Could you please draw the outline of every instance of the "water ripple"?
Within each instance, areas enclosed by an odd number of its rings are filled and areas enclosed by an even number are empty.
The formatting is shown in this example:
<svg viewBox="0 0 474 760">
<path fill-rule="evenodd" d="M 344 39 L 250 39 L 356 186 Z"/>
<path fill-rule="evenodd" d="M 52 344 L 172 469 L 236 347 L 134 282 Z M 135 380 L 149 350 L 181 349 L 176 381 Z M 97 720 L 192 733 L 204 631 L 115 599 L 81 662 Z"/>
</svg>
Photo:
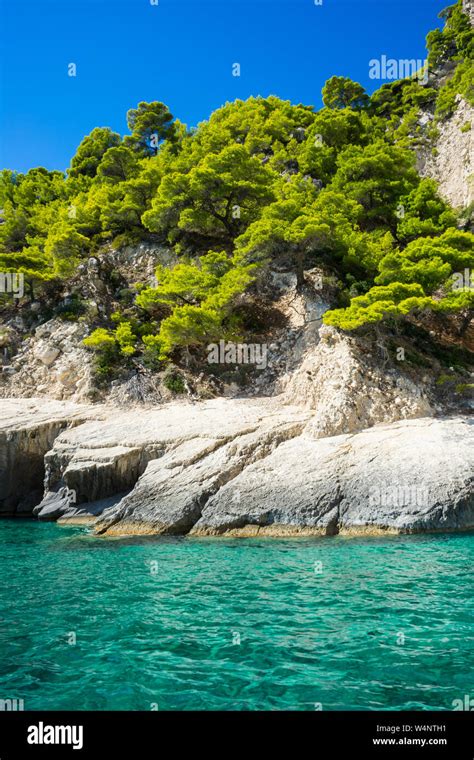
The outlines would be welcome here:
<svg viewBox="0 0 474 760">
<path fill-rule="evenodd" d="M 473 693 L 474 535 L 458 535 L 341 539 L 157 539 L 143 538 L 108 541 L 92 537 L 85 529 L 22 521 L 4 521 L 0 523 L 0 698 L 24 698 L 26 709 L 121 709 L 222 710 L 314 710 L 319 703 L 326 709 L 452 709 L 452 701 Z"/>
</svg>

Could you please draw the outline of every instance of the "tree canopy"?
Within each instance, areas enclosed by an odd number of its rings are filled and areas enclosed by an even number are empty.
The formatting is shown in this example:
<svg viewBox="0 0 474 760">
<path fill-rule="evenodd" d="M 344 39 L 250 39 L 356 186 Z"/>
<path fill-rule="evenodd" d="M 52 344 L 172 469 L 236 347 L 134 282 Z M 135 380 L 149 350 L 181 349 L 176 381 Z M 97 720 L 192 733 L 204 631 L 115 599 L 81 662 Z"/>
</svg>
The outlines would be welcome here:
<svg viewBox="0 0 474 760">
<path fill-rule="evenodd" d="M 125 142 L 144 155 L 154 155 L 157 153 L 159 144 L 164 140 L 169 139 L 173 136 L 173 116 L 165 104 L 156 101 L 151 103 L 144 102 L 140 102 L 136 109 L 130 109 L 127 114 L 127 125 L 132 135 L 126 137 Z"/>
<path fill-rule="evenodd" d="M 90 134 L 83 139 L 71 161 L 71 165 L 68 172 L 71 177 L 85 176 L 89 177 L 93 177 L 97 174 L 97 169 L 105 153 L 111 148 L 120 144 L 121 140 L 120 135 L 107 128 L 94 128 Z"/>
<path fill-rule="evenodd" d="M 408 319 L 422 310 L 463 311 L 472 306 L 472 293 L 452 287 L 456 274 L 473 267 L 473 235 L 462 230 L 457 213 L 440 197 L 435 181 L 418 176 L 413 148 L 419 136 L 418 110 L 428 106 L 441 115 L 448 113 L 458 93 L 466 96 L 466 79 L 472 79 L 472 29 L 459 1 L 444 13 L 445 27 L 428 35 L 431 67 L 447 58 L 456 64 L 450 80 L 438 89 L 409 78 L 385 84 L 369 98 L 360 84 L 342 76 L 333 77 L 324 85 L 322 109 L 270 97 L 252 97 L 223 105 L 194 129 L 187 129 L 162 102 L 141 102 L 126 114 L 130 133 L 122 137 L 107 127 L 97 127 L 81 141 L 66 173 L 37 167 L 23 174 L 7 170 L 0 173 L 0 265 L 3 270 L 24 273 L 31 298 L 54 280 L 60 283 L 78 271 L 76 266 L 107 244 L 150 238 L 173 249 L 179 260 L 173 269 L 157 268 L 155 287 L 137 286 L 132 306 L 117 315 L 117 322 L 99 324 L 86 343 L 94 350 L 130 359 L 143 353 L 160 363 L 181 350 L 193 349 L 214 338 L 241 334 L 241 297 L 266 267 L 277 264 L 296 273 L 298 288 L 305 287 L 305 269 L 317 266 L 335 276 L 342 306 L 325 314 L 325 321 L 346 330 L 360 329 L 384 319 Z"/>
<path fill-rule="evenodd" d="M 334 76 L 327 81 L 322 92 L 324 106 L 332 109 L 343 108 L 350 108 L 359 109 L 368 106 L 369 102 L 369 98 L 363 87 L 359 83 L 355 82 L 348 78 L 343 77 Z"/>
</svg>

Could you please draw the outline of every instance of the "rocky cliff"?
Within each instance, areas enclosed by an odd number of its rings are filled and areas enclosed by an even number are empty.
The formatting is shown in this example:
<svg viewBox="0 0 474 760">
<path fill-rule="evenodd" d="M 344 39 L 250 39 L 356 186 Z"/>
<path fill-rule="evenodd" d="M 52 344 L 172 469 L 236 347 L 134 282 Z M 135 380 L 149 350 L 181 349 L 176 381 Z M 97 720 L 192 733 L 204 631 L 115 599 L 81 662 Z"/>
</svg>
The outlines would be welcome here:
<svg viewBox="0 0 474 760">
<path fill-rule="evenodd" d="M 28 503 L 31 507 L 42 485 L 40 458 L 44 457 L 45 497 L 33 510 L 38 519 L 89 524 L 101 536 L 145 534 L 202 535 L 323 535 L 364 533 L 460 530 L 474 528 L 474 421 L 463 416 L 439 420 L 423 418 L 374 427 L 359 433 L 321 437 L 312 411 L 281 404 L 278 399 L 218 399 L 198 404 L 186 403 L 168 405 L 140 414 L 102 407 L 87 408 L 21 400 L 0 402 L 2 420 L 8 421 L 3 446 L 10 453 L 0 483 L 3 513 L 11 514 L 15 506 L 23 514 Z"/>
<path fill-rule="evenodd" d="M 209 368 L 201 356 L 201 365 L 183 363 L 165 370 L 133 360 L 113 378 L 99 383 L 93 357 L 82 342 L 94 324 L 108 324 L 118 304 L 125 312 L 136 296 L 135 283 L 153 286 L 157 264 L 167 267 L 177 262 L 173 250 L 145 232 L 145 241 L 116 248 L 107 244 L 83 262 L 53 303 L 30 302 L 10 308 L 0 330 L 0 514 L 89 524 L 101 536 L 132 534 L 255 535 L 325 534 L 387 531 L 400 532 L 472 529 L 474 525 L 473 367 L 474 331 L 470 315 L 420 314 L 405 322 L 352 334 L 321 324 L 324 313 L 337 305 L 341 292 L 335 272 L 315 267 L 298 273 L 276 261 L 269 265 L 239 301 L 241 313 L 251 314 L 258 341 L 266 347 L 266 362 L 261 368 L 236 366 Z M 453 114 L 439 120 L 434 100 L 416 115 L 418 173 L 436 179 L 442 196 L 467 215 L 459 224 L 467 229 L 474 196 L 473 107 L 459 94 Z M 452 75 L 456 64 L 451 60 L 430 76 L 435 94 Z M 473 20 L 474 1 L 464 0 L 464 8 Z M 71 315 L 74 304 L 83 311 Z"/>
<path fill-rule="evenodd" d="M 39 327 L 12 363 L 16 371 L 7 376 L 0 405 L 0 514 L 33 515 L 39 519 L 87 524 L 100 536 L 139 534 L 247 535 L 288 535 L 456 530 L 474 528 L 473 432 L 470 395 L 454 389 L 461 383 L 470 384 L 469 368 L 455 364 L 464 341 L 455 341 L 456 325 L 444 324 L 445 337 L 437 325 L 421 325 L 415 337 L 379 332 L 377 336 L 354 337 L 322 324 L 322 316 L 332 300 L 331 287 L 317 288 L 318 272 L 306 272 L 306 286 L 298 291 L 294 277 L 273 271 L 260 292 L 263 301 L 271 304 L 274 323 L 269 340 L 267 366 L 238 384 L 234 379 L 211 384 L 190 374 L 188 392 L 180 399 L 164 391 L 152 373 L 140 373 L 113 388 L 102 403 L 90 404 L 91 368 L 89 355 L 77 340 L 83 335 L 83 325 L 52 320 Z M 452 355 L 454 367 L 445 366 Z"/>
<path fill-rule="evenodd" d="M 459 95 L 453 115 L 438 124 L 436 130 L 436 138 L 418 149 L 418 170 L 421 176 L 434 178 L 438 183 L 440 192 L 447 201 L 455 208 L 468 208 L 474 201 L 474 131 L 470 126 L 474 121 L 474 108 Z M 433 113 L 426 111 L 420 115 L 420 120 L 425 126 L 433 124 Z"/>
</svg>

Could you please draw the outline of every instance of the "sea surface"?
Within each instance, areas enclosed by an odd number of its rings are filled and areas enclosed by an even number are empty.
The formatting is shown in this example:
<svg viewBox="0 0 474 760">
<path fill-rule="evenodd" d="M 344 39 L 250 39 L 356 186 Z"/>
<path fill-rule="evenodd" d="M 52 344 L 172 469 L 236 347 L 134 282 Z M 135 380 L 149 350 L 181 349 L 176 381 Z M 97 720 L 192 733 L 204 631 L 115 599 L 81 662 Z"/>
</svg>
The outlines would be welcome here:
<svg viewBox="0 0 474 760">
<path fill-rule="evenodd" d="M 0 524 L 0 699 L 24 699 L 24 710 L 348 710 L 453 709 L 453 700 L 474 697 L 474 534 L 374 538 L 232 539 L 149 538 L 103 539 L 92 536 L 87 529 L 4 519 Z"/>
</svg>

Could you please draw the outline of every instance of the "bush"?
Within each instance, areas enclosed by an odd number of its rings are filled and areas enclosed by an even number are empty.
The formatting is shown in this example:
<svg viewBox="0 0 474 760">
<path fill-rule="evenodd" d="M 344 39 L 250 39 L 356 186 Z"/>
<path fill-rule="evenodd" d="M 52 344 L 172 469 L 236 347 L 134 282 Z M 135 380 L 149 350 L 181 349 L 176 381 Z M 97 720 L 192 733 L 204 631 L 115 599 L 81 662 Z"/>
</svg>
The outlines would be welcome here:
<svg viewBox="0 0 474 760">
<path fill-rule="evenodd" d="M 182 376 L 178 372 L 173 371 L 165 375 L 163 381 L 163 385 L 170 391 L 176 394 L 184 394 L 186 390 L 185 382 Z"/>
</svg>

